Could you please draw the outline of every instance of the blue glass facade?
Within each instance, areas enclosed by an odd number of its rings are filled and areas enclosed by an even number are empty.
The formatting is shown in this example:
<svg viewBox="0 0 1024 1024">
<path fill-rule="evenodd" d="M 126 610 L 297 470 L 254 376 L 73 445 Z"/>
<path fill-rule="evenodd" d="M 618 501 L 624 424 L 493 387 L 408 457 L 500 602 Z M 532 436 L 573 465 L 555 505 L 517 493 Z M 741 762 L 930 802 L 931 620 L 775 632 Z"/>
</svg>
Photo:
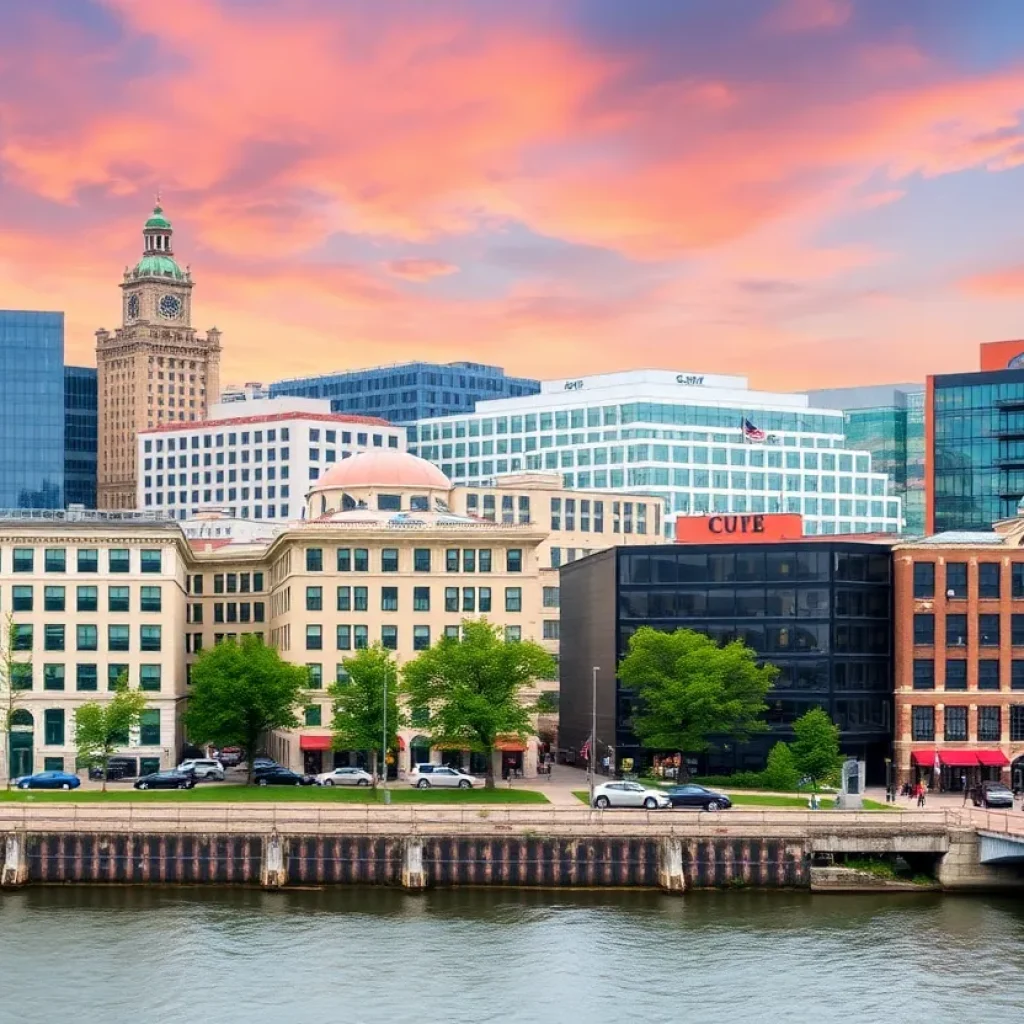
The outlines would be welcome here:
<svg viewBox="0 0 1024 1024">
<path fill-rule="evenodd" d="M 81 504 L 90 510 L 96 508 L 97 480 L 97 446 L 98 424 L 97 369 L 67 366 L 64 371 L 65 420 L 64 425 L 65 505 Z"/>
<path fill-rule="evenodd" d="M 541 391 L 539 382 L 532 379 L 507 376 L 502 368 L 467 362 L 444 364 L 413 362 L 382 367 L 285 380 L 270 385 L 270 397 L 287 395 L 330 400 L 333 412 L 378 416 L 394 423 L 404 424 L 427 418 L 473 412 L 477 401 L 533 395 Z"/>
<path fill-rule="evenodd" d="M 64 476 L 64 315 L 58 312 L 0 310 L 0 508 L 62 508 Z"/>
</svg>

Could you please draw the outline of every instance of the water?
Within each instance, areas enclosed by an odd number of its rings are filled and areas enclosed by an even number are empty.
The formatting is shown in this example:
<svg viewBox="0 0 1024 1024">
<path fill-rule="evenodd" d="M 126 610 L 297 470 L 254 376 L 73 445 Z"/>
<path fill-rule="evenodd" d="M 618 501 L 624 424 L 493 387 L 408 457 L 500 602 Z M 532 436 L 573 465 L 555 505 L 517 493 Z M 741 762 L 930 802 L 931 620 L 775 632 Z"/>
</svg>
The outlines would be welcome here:
<svg viewBox="0 0 1024 1024">
<path fill-rule="evenodd" d="M 204 1021 L 214 1024 L 315 1024 L 537 1022 L 736 1024 L 879 1022 L 905 1024 L 1019 1024 L 1024 995 L 1024 902 L 1005 897 L 833 896 L 770 892 L 692 893 L 678 899 L 654 893 L 532 893 L 472 890 L 411 895 L 377 890 L 271 893 L 241 890 L 77 888 L 36 888 L 0 896 L 0 1023 L 156 1024 Z"/>
</svg>

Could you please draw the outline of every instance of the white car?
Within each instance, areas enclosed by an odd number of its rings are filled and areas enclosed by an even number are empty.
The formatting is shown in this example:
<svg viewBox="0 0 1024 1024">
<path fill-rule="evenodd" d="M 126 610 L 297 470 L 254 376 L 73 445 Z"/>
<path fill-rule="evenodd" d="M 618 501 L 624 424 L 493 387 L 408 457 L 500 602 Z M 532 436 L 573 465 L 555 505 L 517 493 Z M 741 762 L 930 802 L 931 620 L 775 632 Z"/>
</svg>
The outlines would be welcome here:
<svg viewBox="0 0 1024 1024">
<path fill-rule="evenodd" d="M 416 764 L 408 779 L 410 784 L 418 789 L 439 788 L 453 788 L 468 789 L 473 787 L 477 780 L 472 776 L 458 769 L 432 764 Z"/>
<path fill-rule="evenodd" d="M 225 770 L 222 764 L 214 759 L 186 759 L 177 766 L 177 771 L 192 774 L 196 780 L 202 779 L 214 781 L 225 781 Z"/>
<path fill-rule="evenodd" d="M 323 786 L 341 786 L 345 785 L 360 786 L 370 786 L 373 781 L 372 775 L 363 769 L 352 767 L 340 767 L 327 772 L 316 775 L 316 784 Z"/>
<path fill-rule="evenodd" d="M 668 796 L 662 792 L 647 788 L 638 783 L 629 781 L 613 781 L 595 787 L 593 806 L 600 809 L 615 807 L 629 808 L 638 807 L 650 810 L 667 808 L 672 805 Z"/>
</svg>

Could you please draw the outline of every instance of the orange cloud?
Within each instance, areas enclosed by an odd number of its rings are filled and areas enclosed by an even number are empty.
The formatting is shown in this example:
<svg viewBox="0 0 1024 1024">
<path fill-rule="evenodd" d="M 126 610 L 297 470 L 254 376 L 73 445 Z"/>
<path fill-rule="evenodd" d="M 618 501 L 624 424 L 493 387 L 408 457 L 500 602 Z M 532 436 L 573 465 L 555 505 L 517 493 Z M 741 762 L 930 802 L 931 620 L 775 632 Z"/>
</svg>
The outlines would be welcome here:
<svg viewBox="0 0 1024 1024">
<path fill-rule="evenodd" d="M 425 258 L 403 258 L 385 263 L 385 267 L 392 275 L 412 281 L 424 282 L 440 276 L 445 276 L 458 273 L 459 269 L 457 265 L 441 259 Z"/>
<path fill-rule="evenodd" d="M 995 298 L 1008 298 L 1019 299 L 1024 293 L 1024 265 L 1019 265 L 967 277 L 961 284 L 964 290 L 970 293 Z"/>
</svg>

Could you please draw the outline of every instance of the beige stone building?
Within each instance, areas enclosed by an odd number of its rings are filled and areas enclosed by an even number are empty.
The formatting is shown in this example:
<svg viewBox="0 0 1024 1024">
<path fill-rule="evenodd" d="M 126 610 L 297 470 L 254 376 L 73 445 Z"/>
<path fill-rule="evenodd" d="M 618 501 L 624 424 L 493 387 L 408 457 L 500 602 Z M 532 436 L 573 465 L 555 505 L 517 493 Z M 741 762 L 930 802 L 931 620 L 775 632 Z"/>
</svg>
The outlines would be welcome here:
<svg viewBox="0 0 1024 1024">
<path fill-rule="evenodd" d="M 98 505 L 100 509 L 135 509 L 137 488 L 137 433 L 170 422 L 204 421 L 208 404 L 219 397 L 220 332 L 212 327 L 203 338 L 192 325 L 192 277 L 189 268 L 182 269 L 175 260 L 172 245 L 172 227 L 158 204 L 143 227 L 144 253 L 133 269 L 126 269 L 122 283 L 122 326 L 112 332 L 97 330 L 98 404 Z"/>
</svg>

